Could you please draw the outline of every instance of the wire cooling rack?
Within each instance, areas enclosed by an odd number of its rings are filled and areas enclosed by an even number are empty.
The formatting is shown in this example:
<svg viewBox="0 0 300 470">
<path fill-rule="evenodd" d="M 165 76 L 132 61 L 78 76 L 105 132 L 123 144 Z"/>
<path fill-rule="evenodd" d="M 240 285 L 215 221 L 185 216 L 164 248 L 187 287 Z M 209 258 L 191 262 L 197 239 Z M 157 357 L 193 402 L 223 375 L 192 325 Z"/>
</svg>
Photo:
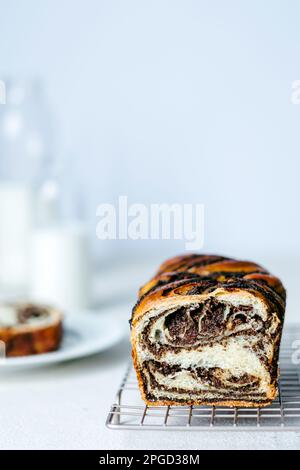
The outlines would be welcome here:
<svg viewBox="0 0 300 470">
<path fill-rule="evenodd" d="M 107 427 L 113 429 L 166 430 L 175 430 L 202 431 L 208 430 L 233 431 L 245 430 L 280 431 L 300 431 L 300 365 L 294 364 L 300 356 L 300 328 L 289 328 L 284 331 L 280 356 L 280 369 L 279 392 L 278 396 L 269 406 L 262 408 L 234 408 L 215 406 L 164 406 L 156 407 L 146 406 L 140 397 L 135 373 L 131 365 L 128 369 L 117 393 L 116 400 L 111 407 L 106 422 Z"/>
</svg>

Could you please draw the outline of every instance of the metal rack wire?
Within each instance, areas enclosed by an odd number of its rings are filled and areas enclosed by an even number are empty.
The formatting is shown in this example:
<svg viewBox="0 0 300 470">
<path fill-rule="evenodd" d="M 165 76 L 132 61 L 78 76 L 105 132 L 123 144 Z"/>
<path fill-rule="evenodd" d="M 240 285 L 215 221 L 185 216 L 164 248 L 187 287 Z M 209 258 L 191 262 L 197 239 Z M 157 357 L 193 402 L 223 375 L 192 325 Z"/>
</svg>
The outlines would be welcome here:
<svg viewBox="0 0 300 470">
<path fill-rule="evenodd" d="M 293 363 L 292 356 L 295 351 L 294 340 L 300 337 L 300 328 L 290 328 L 284 332 L 280 357 L 280 369 L 279 392 L 278 396 L 269 406 L 262 408 L 233 408 L 216 406 L 164 406 L 156 407 L 146 406 L 142 401 L 139 394 L 135 373 L 131 365 L 127 370 L 116 396 L 116 400 L 111 407 L 106 422 L 107 427 L 112 429 L 169 430 L 205 431 L 212 430 L 229 431 L 247 431 L 251 430 L 272 431 L 300 431 L 300 367 Z"/>
</svg>

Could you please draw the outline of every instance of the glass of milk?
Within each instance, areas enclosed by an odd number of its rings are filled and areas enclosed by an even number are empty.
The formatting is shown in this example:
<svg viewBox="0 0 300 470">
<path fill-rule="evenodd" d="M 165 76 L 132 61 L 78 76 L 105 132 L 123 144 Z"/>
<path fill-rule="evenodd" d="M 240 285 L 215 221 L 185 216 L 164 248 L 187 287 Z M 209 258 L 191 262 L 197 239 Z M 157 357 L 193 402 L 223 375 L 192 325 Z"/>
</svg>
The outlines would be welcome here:
<svg viewBox="0 0 300 470">
<path fill-rule="evenodd" d="M 90 264 L 88 230 L 83 216 L 78 209 L 75 195 L 71 188 L 67 188 L 70 201 L 65 210 L 62 209 L 62 201 L 66 202 L 66 197 L 62 197 L 66 187 L 66 182 L 62 182 L 60 178 L 55 177 L 43 183 L 39 192 L 38 217 L 38 222 L 35 226 L 32 239 L 32 271 L 31 296 L 33 300 L 44 303 L 52 304 L 69 313 L 80 312 L 89 309 Z"/>
</svg>

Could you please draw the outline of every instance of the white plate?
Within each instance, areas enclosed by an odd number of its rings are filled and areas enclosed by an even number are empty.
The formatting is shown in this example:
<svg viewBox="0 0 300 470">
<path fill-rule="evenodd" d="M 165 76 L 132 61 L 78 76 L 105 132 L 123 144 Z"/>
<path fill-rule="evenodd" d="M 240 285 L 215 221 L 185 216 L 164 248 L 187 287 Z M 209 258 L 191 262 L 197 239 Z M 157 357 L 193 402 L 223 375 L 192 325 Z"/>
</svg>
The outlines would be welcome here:
<svg viewBox="0 0 300 470">
<path fill-rule="evenodd" d="M 42 354 L 12 358 L 5 358 L 0 360 L 0 367 L 14 367 L 39 366 L 66 361 L 91 355 L 102 351 L 116 344 L 125 335 L 125 324 L 111 311 L 108 315 L 100 313 L 90 312 L 84 312 L 67 316 L 64 321 L 64 333 L 61 346 L 58 351 Z"/>
</svg>

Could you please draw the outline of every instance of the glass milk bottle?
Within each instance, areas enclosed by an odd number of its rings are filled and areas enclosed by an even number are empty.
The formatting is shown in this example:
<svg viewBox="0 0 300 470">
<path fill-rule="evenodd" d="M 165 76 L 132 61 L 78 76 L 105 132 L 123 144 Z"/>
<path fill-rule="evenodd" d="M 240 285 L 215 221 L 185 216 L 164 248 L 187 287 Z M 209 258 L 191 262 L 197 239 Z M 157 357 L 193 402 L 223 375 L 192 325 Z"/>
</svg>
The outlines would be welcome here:
<svg viewBox="0 0 300 470">
<path fill-rule="evenodd" d="M 6 103 L 0 105 L 0 292 L 16 294 L 26 292 L 28 285 L 30 266 L 30 246 L 34 209 L 34 192 L 35 186 L 42 172 L 49 161 L 51 152 L 49 135 L 50 131 L 50 123 L 40 84 L 36 81 L 7 80 L 5 83 L 6 87 Z"/>
</svg>

